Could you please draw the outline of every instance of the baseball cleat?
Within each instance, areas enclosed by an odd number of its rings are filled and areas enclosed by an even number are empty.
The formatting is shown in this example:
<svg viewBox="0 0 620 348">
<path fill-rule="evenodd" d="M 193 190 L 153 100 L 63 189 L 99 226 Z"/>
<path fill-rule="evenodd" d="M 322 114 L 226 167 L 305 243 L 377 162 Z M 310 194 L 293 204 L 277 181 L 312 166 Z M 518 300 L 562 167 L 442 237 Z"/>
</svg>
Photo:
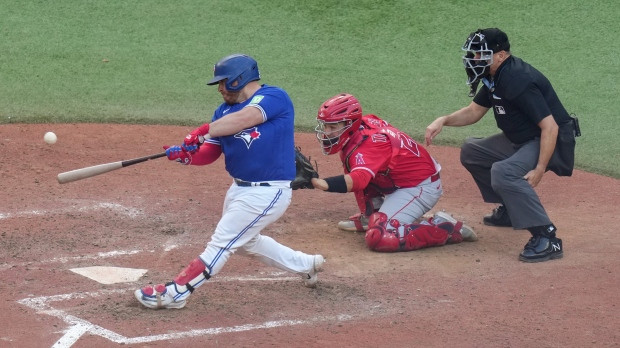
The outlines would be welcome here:
<svg viewBox="0 0 620 348">
<path fill-rule="evenodd" d="M 359 213 L 352 216 L 347 220 L 345 220 L 338 222 L 338 229 L 349 232 L 365 232 L 368 228 L 368 218 Z"/>
<path fill-rule="evenodd" d="M 179 309 L 184 307 L 186 303 L 186 299 L 177 299 L 176 302 L 173 295 L 174 289 L 169 288 L 174 286 L 173 282 L 166 284 L 160 284 L 153 286 L 147 286 L 137 290 L 134 293 L 137 300 L 147 308 L 156 309 Z"/>
<path fill-rule="evenodd" d="M 489 226 L 508 227 L 512 227 L 512 224 L 506 208 L 503 204 L 493 210 L 492 214 L 483 217 L 483 223 Z"/>
<path fill-rule="evenodd" d="M 439 212 L 435 213 L 433 217 L 433 223 L 436 225 L 443 222 L 448 222 L 455 225 L 460 221 L 457 220 L 449 214 L 440 210 Z M 462 224 L 462 226 L 459 232 L 460 232 L 462 236 L 464 241 L 473 242 L 478 240 L 477 236 L 473 229 L 469 225 Z"/>
<path fill-rule="evenodd" d="M 323 269 L 323 265 L 325 261 L 324 257 L 321 255 L 315 255 L 314 257 L 312 270 L 308 273 L 301 275 L 305 286 L 311 288 L 315 287 L 318 281 L 318 272 L 321 272 Z"/>
<path fill-rule="evenodd" d="M 562 258 L 563 254 L 562 240 L 555 237 L 548 238 L 543 236 L 532 236 L 520 254 L 518 259 L 521 261 L 530 263 L 539 262 Z"/>
</svg>

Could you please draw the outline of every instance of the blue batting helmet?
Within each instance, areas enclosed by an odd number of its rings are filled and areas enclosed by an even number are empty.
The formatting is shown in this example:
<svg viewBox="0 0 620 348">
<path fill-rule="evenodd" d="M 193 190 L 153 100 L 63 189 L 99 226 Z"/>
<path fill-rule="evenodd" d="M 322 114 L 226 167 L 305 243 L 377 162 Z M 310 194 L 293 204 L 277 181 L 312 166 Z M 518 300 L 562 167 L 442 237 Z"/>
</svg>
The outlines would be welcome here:
<svg viewBox="0 0 620 348">
<path fill-rule="evenodd" d="M 253 81 L 260 80 L 260 75 L 257 63 L 252 57 L 242 54 L 233 54 L 223 58 L 214 65 L 214 77 L 206 85 L 213 85 L 217 84 L 221 81 L 227 79 L 225 85 L 227 90 L 235 92 L 239 91 L 250 82 Z M 236 83 L 235 87 L 232 85 Z"/>
</svg>

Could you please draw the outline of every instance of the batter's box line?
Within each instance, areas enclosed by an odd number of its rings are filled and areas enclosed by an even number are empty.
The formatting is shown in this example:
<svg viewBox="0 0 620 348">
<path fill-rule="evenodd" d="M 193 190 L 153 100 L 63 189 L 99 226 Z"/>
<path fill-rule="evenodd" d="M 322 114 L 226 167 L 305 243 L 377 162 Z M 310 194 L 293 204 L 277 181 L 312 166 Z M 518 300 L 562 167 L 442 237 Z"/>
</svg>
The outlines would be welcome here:
<svg viewBox="0 0 620 348">
<path fill-rule="evenodd" d="M 93 254 L 78 256 L 63 256 L 50 259 L 8 264 L 9 263 L 0 264 L 0 271 L 6 270 L 16 266 L 23 266 L 37 264 L 65 263 L 72 262 L 76 262 L 88 260 L 94 260 L 135 255 L 141 253 L 154 253 L 158 251 L 154 249 L 149 250 L 135 249 L 129 250 L 116 250 L 104 252 L 100 252 Z M 182 247 L 188 246 L 192 244 L 176 244 L 162 248 L 166 252 Z"/>
<path fill-rule="evenodd" d="M 199 336 L 212 336 L 225 333 L 231 333 L 263 329 L 268 329 L 289 326 L 307 325 L 320 322 L 339 322 L 353 319 L 352 315 L 344 314 L 329 316 L 320 316 L 303 319 L 268 321 L 260 323 L 238 325 L 229 327 L 199 329 L 155 335 L 135 337 L 127 337 L 92 323 L 86 320 L 67 313 L 63 310 L 54 308 L 49 304 L 54 302 L 123 293 L 134 290 L 131 288 L 119 289 L 102 290 L 95 292 L 84 292 L 27 298 L 16 301 L 19 303 L 35 310 L 39 313 L 49 315 L 60 319 L 70 326 L 64 334 L 52 347 L 57 348 L 68 348 L 78 341 L 83 335 L 88 334 L 99 336 L 118 344 L 131 344 L 188 338 Z M 257 278 L 254 280 L 274 280 L 274 278 Z M 275 279 L 279 280 L 298 279 L 291 277 Z"/>
</svg>

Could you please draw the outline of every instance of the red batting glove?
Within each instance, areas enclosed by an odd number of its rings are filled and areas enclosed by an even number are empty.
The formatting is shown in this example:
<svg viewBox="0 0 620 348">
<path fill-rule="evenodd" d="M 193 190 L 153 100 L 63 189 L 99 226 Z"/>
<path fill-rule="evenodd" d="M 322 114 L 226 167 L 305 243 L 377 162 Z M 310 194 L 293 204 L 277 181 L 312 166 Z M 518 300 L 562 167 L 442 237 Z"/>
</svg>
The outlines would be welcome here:
<svg viewBox="0 0 620 348">
<path fill-rule="evenodd" d="M 192 158 L 191 154 L 186 151 L 180 146 L 172 146 L 172 147 L 165 145 L 163 147 L 166 153 L 166 155 L 169 160 L 173 160 L 185 165 L 191 164 Z"/>
<path fill-rule="evenodd" d="M 208 134 L 210 125 L 209 123 L 206 123 L 196 129 L 187 135 L 184 140 L 184 145 L 189 147 L 194 145 L 198 146 L 204 142 L 204 136 Z M 191 152 L 195 152 L 195 149 L 194 151 Z"/>
</svg>

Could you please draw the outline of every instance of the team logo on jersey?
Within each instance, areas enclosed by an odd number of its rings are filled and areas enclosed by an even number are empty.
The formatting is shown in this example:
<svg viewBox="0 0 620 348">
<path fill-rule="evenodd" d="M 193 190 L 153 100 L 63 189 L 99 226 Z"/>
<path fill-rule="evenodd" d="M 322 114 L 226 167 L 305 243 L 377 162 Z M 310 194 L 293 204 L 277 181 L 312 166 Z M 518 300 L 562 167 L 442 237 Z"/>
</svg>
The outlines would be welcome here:
<svg viewBox="0 0 620 348">
<path fill-rule="evenodd" d="M 249 149 L 251 145 L 255 140 L 259 139 L 261 134 L 258 130 L 257 127 L 252 127 L 254 128 L 247 129 L 240 132 L 234 135 L 235 138 L 242 139 L 245 143 L 248 149 Z"/>
<path fill-rule="evenodd" d="M 360 165 L 365 164 L 365 162 L 363 158 L 363 154 L 359 153 L 358 152 L 355 156 L 355 165 Z"/>
<path fill-rule="evenodd" d="M 495 112 L 500 115 L 505 115 L 506 113 L 504 108 L 503 107 L 503 106 L 496 105 L 495 108 Z"/>
</svg>

